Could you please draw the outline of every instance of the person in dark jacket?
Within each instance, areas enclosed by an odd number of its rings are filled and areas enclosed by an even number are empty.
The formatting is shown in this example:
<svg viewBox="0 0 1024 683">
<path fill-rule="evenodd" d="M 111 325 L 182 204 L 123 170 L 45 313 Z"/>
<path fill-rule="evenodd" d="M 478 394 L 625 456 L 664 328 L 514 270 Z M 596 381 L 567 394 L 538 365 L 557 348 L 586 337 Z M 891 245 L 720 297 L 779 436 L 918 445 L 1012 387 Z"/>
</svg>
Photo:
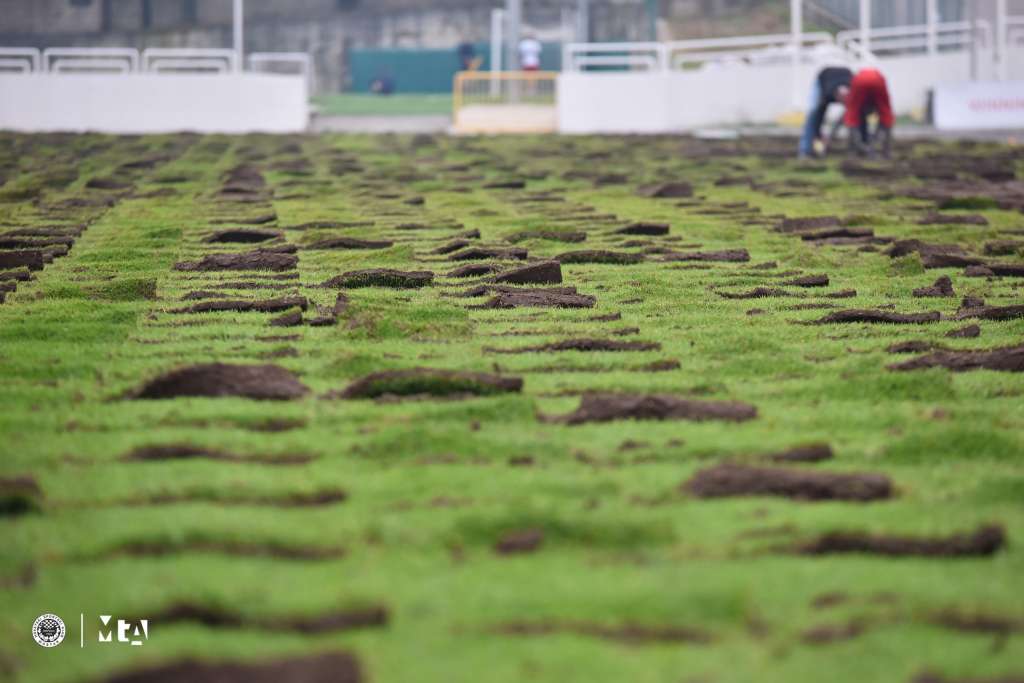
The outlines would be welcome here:
<svg viewBox="0 0 1024 683">
<path fill-rule="evenodd" d="M 822 129 L 827 111 L 830 105 L 834 103 L 844 104 L 849 91 L 849 87 L 853 79 L 853 74 L 851 70 L 845 67 L 827 67 L 820 72 L 815 80 L 811 97 L 811 105 L 806 118 L 803 133 L 799 146 L 799 157 L 809 157 L 815 153 L 815 142 L 820 141 L 824 142 L 822 135 Z M 838 129 L 837 125 L 830 136 L 831 141 Z"/>
</svg>

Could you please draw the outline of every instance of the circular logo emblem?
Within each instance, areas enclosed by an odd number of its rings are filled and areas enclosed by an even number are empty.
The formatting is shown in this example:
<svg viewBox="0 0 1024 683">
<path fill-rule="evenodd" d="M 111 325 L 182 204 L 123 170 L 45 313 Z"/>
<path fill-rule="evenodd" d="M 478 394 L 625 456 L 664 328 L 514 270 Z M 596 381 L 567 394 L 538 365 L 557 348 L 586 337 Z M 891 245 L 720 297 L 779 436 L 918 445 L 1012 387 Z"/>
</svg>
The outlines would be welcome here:
<svg viewBox="0 0 1024 683">
<path fill-rule="evenodd" d="M 63 642 L 66 634 L 66 628 L 64 623 L 61 618 L 53 614 L 43 614 L 34 623 L 32 629 L 32 634 L 35 641 L 41 646 L 47 648 L 55 647 Z"/>
</svg>

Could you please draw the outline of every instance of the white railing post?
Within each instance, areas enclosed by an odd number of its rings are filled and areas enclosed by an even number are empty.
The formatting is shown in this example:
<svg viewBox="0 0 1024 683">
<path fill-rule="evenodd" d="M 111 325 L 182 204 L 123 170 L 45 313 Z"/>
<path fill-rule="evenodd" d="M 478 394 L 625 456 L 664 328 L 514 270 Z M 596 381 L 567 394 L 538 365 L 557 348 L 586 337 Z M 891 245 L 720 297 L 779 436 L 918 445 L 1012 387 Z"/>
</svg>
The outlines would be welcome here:
<svg viewBox="0 0 1024 683">
<path fill-rule="evenodd" d="M 860 0 L 859 7 L 859 24 L 861 59 L 866 61 L 871 51 L 871 12 L 872 0 Z"/>
<path fill-rule="evenodd" d="M 996 0 L 996 22 L 994 46 L 994 50 L 997 55 L 997 64 L 996 77 L 1000 80 L 1007 80 L 1009 73 L 1008 68 L 1009 64 L 1007 26 L 1007 0 Z"/>
<path fill-rule="evenodd" d="M 505 10 L 496 7 L 491 13 L 490 63 L 490 69 L 492 76 L 490 83 L 490 90 L 492 97 L 496 97 L 500 90 L 500 82 L 497 76 L 502 70 L 502 59 L 504 36 Z"/>
<path fill-rule="evenodd" d="M 236 54 L 236 70 L 242 70 L 244 66 L 244 0 L 234 0 L 233 5 L 233 47 Z"/>
<path fill-rule="evenodd" d="M 792 82 L 794 107 L 799 104 L 801 97 L 801 91 L 800 75 L 802 58 L 803 0 L 791 0 L 790 19 L 793 48 L 793 67 Z"/>
<path fill-rule="evenodd" d="M 927 37 L 927 50 L 930 55 L 936 55 L 938 52 L 938 42 L 937 25 L 939 20 L 938 13 L 938 0 L 926 0 L 926 15 Z"/>
</svg>

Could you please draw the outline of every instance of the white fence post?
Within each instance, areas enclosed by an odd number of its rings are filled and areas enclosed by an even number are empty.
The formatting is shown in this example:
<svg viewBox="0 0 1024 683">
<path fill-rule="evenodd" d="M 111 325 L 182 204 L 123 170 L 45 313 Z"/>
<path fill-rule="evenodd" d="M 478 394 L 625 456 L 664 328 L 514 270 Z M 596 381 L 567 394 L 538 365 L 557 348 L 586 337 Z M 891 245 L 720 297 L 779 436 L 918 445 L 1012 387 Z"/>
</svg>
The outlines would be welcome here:
<svg viewBox="0 0 1024 683">
<path fill-rule="evenodd" d="M 236 70 L 242 70 L 244 66 L 244 0 L 234 0 L 233 5 L 233 45 L 236 56 Z"/>
</svg>

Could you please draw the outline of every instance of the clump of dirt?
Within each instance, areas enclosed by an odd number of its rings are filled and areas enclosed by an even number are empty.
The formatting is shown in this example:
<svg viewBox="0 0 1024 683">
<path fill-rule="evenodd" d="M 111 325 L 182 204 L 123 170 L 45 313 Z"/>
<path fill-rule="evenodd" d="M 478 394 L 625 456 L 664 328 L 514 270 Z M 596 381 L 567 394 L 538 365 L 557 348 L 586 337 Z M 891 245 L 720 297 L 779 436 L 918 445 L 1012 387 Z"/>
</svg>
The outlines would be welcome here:
<svg viewBox="0 0 1024 683">
<path fill-rule="evenodd" d="M 579 250 L 581 251 L 566 252 L 556 256 L 555 260 L 562 264 L 611 264 L 624 265 L 640 263 L 644 260 L 644 256 L 640 254 L 602 250 Z"/>
<path fill-rule="evenodd" d="M 175 264 L 174 269 L 180 271 L 231 271 L 240 270 L 277 271 L 294 270 L 298 263 L 298 257 L 292 254 L 284 254 L 265 251 L 255 251 L 244 253 L 229 253 L 208 255 L 198 262 L 183 262 Z"/>
<path fill-rule="evenodd" d="M 981 332 L 981 327 L 975 324 L 971 324 L 961 328 L 947 332 L 944 336 L 948 338 L 976 338 L 980 336 Z"/>
<path fill-rule="evenodd" d="M 495 544 L 494 549 L 496 553 L 504 555 L 532 553 L 539 549 L 544 540 L 544 534 L 542 530 L 538 529 L 515 530 L 504 534 Z"/>
<path fill-rule="evenodd" d="M 896 354 L 909 353 L 919 353 L 934 350 L 942 347 L 931 342 L 919 340 L 900 342 L 887 347 L 887 352 Z"/>
<path fill-rule="evenodd" d="M 913 289 L 913 297 L 923 298 L 932 297 L 939 298 L 956 296 L 949 276 L 943 275 L 936 280 L 931 286 Z"/>
<path fill-rule="evenodd" d="M 985 243 L 983 248 L 985 255 L 996 256 L 1012 256 L 1024 249 L 1024 241 L 1018 240 L 1000 240 Z"/>
<path fill-rule="evenodd" d="M 651 198 L 687 198 L 693 196 L 693 188 L 691 184 L 686 182 L 669 182 L 660 184 L 642 187 L 638 189 L 638 195 Z"/>
<path fill-rule="evenodd" d="M 431 285 L 434 278 L 434 273 L 427 271 L 402 271 L 390 269 L 368 269 L 364 270 L 350 271 L 324 282 L 322 286 L 328 288 L 347 288 L 380 287 L 399 289 L 419 288 Z"/>
<path fill-rule="evenodd" d="M 977 677 L 965 678 L 950 678 L 934 672 L 924 672 L 911 679 L 911 683 L 1024 683 L 1024 674 L 1010 674 L 1005 676 L 981 678 Z"/>
<path fill-rule="evenodd" d="M 343 391 L 328 396 L 332 398 L 355 399 L 370 399 L 391 396 L 436 396 L 440 397 L 463 396 L 487 396 L 505 393 L 520 393 L 524 384 L 521 378 L 490 374 L 441 369 L 414 368 L 410 369 L 376 372 L 354 382 Z"/>
<path fill-rule="evenodd" d="M 315 242 L 305 247 L 306 249 L 313 250 L 352 249 L 365 249 L 369 250 L 390 248 L 395 244 L 391 241 L 381 240 L 365 240 L 342 236 L 323 240 Z"/>
<path fill-rule="evenodd" d="M 741 300 L 765 298 L 786 297 L 795 296 L 782 288 L 758 287 L 748 291 L 731 293 L 729 292 L 715 292 L 724 299 Z"/>
<path fill-rule="evenodd" d="M 937 625 L 959 631 L 971 633 L 987 633 L 1005 636 L 1017 631 L 1024 630 L 1024 622 L 1020 619 L 1001 615 L 972 612 L 963 612 L 951 609 L 946 609 L 931 616 L 928 621 Z"/>
<path fill-rule="evenodd" d="M 503 635 L 520 636 L 543 636 L 560 633 L 567 633 L 617 642 L 629 645 L 638 645 L 676 643 L 707 644 L 713 641 L 713 637 L 707 632 L 693 628 L 680 626 L 656 626 L 632 623 L 616 626 L 583 622 L 540 621 L 542 622 L 511 622 L 496 627 L 493 631 Z"/>
<path fill-rule="evenodd" d="M 815 275 L 803 276 L 787 280 L 781 283 L 784 286 L 792 286 L 808 288 L 823 287 L 827 287 L 830 283 L 830 277 L 826 274 L 817 274 Z"/>
<path fill-rule="evenodd" d="M 755 419 L 758 410 L 753 406 L 739 402 L 687 400 L 670 395 L 644 394 L 595 394 L 584 394 L 577 410 L 564 416 L 549 416 L 542 419 L 546 421 L 571 425 L 629 419 L 642 420 L 676 420 L 705 421 L 717 420 L 739 422 Z"/>
<path fill-rule="evenodd" d="M 494 264 L 466 264 L 446 273 L 446 276 L 460 278 L 476 277 L 488 275 L 497 272 L 501 270 L 501 266 Z"/>
<path fill-rule="evenodd" d="M 775 462 L 786 462 L 807 463 L 820 462 L 833 459 L 834 455 L 833 451 L 830 445 L 825 443 L 817 443 L 798 446 L 784 451 L 767 455 L 766 458 Z"/>
<path fill-rule="evenodd" d="M 636 222 L 614 231 L 613 234 L 630 235 L 662 236 L 670 234 L 670 225 L 665 223 L 658 223 Z"/>
<path fill-rule="evenodd" d="M 569 351 L 590 352 L 652 351 L 661 349 L 661 343 L 632 341 L 626 342 L 622 341 L 585 338 L 579 339 L 570 339 L 547 344 L 509 349 L 502 349 L 486 348 L 487 352 L 512 354 L 519 353 L 532 353 Z"/>
<path fill-rule="evenodd" d="M 663 260 L 668 262 L 687 261 L 714 262 L 746 262 L 750 261 L 750 257 L 749 252 L 745 249 L 731 249 L 729 250 L 702 252 L 675 252 L 665 255 Z"/>
<path fill-rule="evenodd" d="M 272 327 L 293 327 L 301 325 L 303 322 L 303 314 L 299 311 L 292 311 L 274 318 L 269 321 L 269 325 Z"/>
<path fill-rule="evenodd" d="M 814 645 L 824 645 L 853 639 L 863 634 L 867 628 L 863 620 L 854 619 L 845 623 L 837 624 L 821 624 L 804 631 L 801 635 L 801 639 L 805 644 Z"/>
<path fill-rule="evenodd" d="M 490 280 L 496 283 L 521 284 L 557 284 L 563 281 L 560 264 L 556 261 L 546 261 L 500 273 Z"/>
<path fill-rule="evenodd" d="M 236 216 L 211 220 L 211 224 L 232 224 L 255 225 L 264 225 L 277 221 L 277 213 L 272 211 L 270 213 L 253 215 L 254 216 Z"/>
<path fill-rule="evenodd" d="M 108 191 L 115 191 L 132 189 L 132 183 L 126 180 L 122 180 L 112 177 L 92 177 L 85 185 L 86 188 Z"/>
<path fill-rule="evenodd" d="M 289 658 L 258 663 L 226 662 L 215 663 L 195 660 L 187 660 L 114 675 L 106 679 L 104 683 L 179 683 L 184 680 L 193 683 L 281 683 L 285 681 L 296 683 L 361 683 L 364 679 L 359 662 L 354 656 L 346 653 L 329 653 L 310 656 Z"/>
<path fill-rule="evenodd" d="M 177 539 L 165 538 L 154 540 L 149 538 L 125 542 L 111 549 L 106 556 L 157 557 L 187 553 L 213 553 L 243 557 L 267 557 L 298 561 L 321 561 L 341 558 L 347 554 L 343 547 L 331 546 L 299 545 L 274 541 L 242 541 L 234 539 L 224 539 L 199 537 L 195 538 Z"/>
<path fill-rule="evenodd" d="M 896 371 L 906 371 L 939 367 L 955 372 L 964 372 L 982 369 L 1006 372 L 1024 372 L 1024 345 L 989 350 L 951 351 L 941 351 L 913 359 L 900 364 L 890 365 L 888 369 Z"/>
<path fill-rule="evenodd" d="M 283 233 L 278 231 L 251 229 L 231 229 L 216 232 L 201 240 L 206 243 L 261 243 L 280 238 L 283 238 Z"/>
<path fill-rule="evenodd" d="M 173 309 L 168 312 L 175 314 L 189 314 L 232 311 L 237 312 L 257 312 L 268 313 L 284 311 L 293 308 L 298 308 L 304 311 L 308 309 L 308 300 L 303 296 L 295 296 L 265 300 L 222 300 L 206 301 L 183 308 Z"/>
<path fill-rule="evenodd" d="M 812 470 L 757 467 L 726 463 L 699 471 L 681 487 L 683 491 L 700 498 L 709 498 L 743 496 L 778 496 L 808 501 L 837 500 L 864 502 L 890 498 L 893 494 L 893 485 L 886 475 L 871 473 L 841 473 Z"/>
<path fill-rule="evenodd" d="M 19 516 L 41 510 L 43 495 L 42 491 L 36 480 L 29 476 L 20 476 L 18 477 L 0 477 L 0 517 Z"/>
<path fill-rule="evenodd" d="M 936 212 L 932 212 L 922 217 L 918 222 L 919 225 L 957 225 L 988 226 L 989 222 L 985 217 L 979 214 L 944 214 Z"/>
<path fill-rule="evenodd" d="M 959 311 L 953 318 L 959 320 L 973 318 L 979 319 L 1000 321 L 1024 318 L 1024 305 L 1015 305 L 1011 306 L 997 307 L 985 306 L 978 308 L 972 308 Z"/>
<path fill-rule="evenodd" d="M 1011 264 L 989 263 L 987 265 L 994 275 L 1010 277 L 1024 277 L 1024 265 L 1020 264 Z"/>
<path fill-rule="evenodd" d="M 292 400 L 300 398 L 308 393 L 309 389 L 300 382 L 292 372 L 275 365 L 231 365 L 219 363 L 211 363 L 179 368 L 147 382 L 141 388 L 130 394 L 127 398 L 149 400 L 168 399 L 180 397 L 205 397 L 209 398 L 238 397 L 256 400 Z"/>
<path fill-rule="evenodd" d="M 471 247 L 454 253 L 447 258 L 452 261 L 478 260 L 491 259 L 516 260 L 523 260 L 527 258 L 528 252 L 526 249 L 514 247 L 508 248 L 484 247 Z"/>
<path fill-rule="evenodd" d="M 921 324 L 940 321 L 941 316 L 937 311 L 907 314 L 903 314 L 880 310 L 862 309 L 852 309 L 833 312 L 814 322 L 816 324 L 865 323 L 912 324 Z"/>
<path fill-rule="evenodd" d="M 202 459 L 233 463 L 290 466 L 306 464 L 314 460 L 313 456 L 303 455 L 264 455 L 242 456 L 232 453 L 185 444 L 164 445 L 139 447 L 122 457 L 123 462 L 154 462 Z"/>
<path fill-rule="evenodd" d="M 507 242 L 516 243 L 530 239 L 540 239 L 568 243 L 578 243 L 586 241 L 587 237 L 587 233 L 580 231 L 563 231 L 539 230 L 537 231 L 525 231 L 512 234 L 505 238 Z"/>
<path fill-rule="evenodd" d="M 596 303 L 596 298 L 588 295 L 555 293 L 551 292 L 539 292 L 527 290 L 515 292 L 502 292 L 484 304 L 474 308 L 491 309 L 509 309 L 521 307 L 587 308 L 592 308 Z"/>
<path fill-rule="evenodd" d="M 291 632 L 309 635 L 344 632 L 360 629 L 386 626 L 390 620 L 388 608 L 379 606 L 332 611 L 313 616 L 301 615 L 285 617 L 249 617 L 221 608 L 186 602 L 174 604 L 148 617 L 151 622 L 163 625 L 189 623 L 197 624 L 209 628 L 222 628 L 237 629 L 246 628 L 282 632 Z"/>
<path fill-rule="evenodd" d="M 42 270 L 46 262 L 44 250 L 20 250 L 18 251 L 0 251 L 0 268 L 20 268 L 25 267 L 32 271 Z"/>
<path fill-rule="evenodd" d="M 840 227 L 842 224 L 838 216 L 819 216 L 821 217 L 797 218 L 784 218 L 778 227 L 778 230 L 785 233 L 798 232 L 828 228 Z"/>
<path fill-rule="evenodd" d="M 452 253 L 470 246 L 473 243 L 466 239 L 458 239 L 436 248 L 431 251 L 432 254 L 444 255 Z"/>
<path fill-rule="evenodd" d="M 797 552 L 810 555 L 823 555 L 845 553 L 860 553 L 899 557 L 904 556 L 951 557 L 992 556 L 1006 545 L 1006 532 L 1000 525 L 986 525 L 972 532 L 933 537 L 897 535 L 882 535 L 856 531 L 835 531 L 824 534 L 813 540 L 797 546 Z"/>
</svg>

